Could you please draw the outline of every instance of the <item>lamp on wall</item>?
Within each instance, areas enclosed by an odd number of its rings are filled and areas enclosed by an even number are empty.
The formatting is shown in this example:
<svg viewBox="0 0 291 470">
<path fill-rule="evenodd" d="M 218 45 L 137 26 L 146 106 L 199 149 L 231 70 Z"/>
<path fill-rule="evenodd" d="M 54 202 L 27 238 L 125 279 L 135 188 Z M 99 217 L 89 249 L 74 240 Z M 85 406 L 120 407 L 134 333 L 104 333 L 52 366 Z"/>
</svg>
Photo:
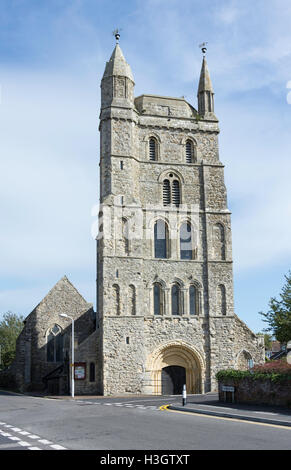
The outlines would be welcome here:
<svg viewBox="0 0 291 470">
<path fill-rule="evenodd" d="M 66 314 L 59 314 L 61 317 L 70 319 L 72 323 L 72 339 L 71 366 L 71 395 L 74 399 L 74 388 L 75 390 L 74 383 L 74 319 L 70 316 Z"/>
</svg>

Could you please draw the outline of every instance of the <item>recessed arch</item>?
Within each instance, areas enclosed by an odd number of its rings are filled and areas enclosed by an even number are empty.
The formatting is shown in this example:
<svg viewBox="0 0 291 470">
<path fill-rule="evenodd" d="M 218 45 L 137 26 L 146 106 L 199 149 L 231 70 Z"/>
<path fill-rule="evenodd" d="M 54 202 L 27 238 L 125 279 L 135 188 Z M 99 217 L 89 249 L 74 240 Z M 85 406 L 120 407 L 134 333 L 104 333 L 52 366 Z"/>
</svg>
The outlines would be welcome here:
<svg viewBox="0 0 291 470">
<path fill-rule="evenodd" d="M 170 174 L 174 175 L 172 176 L 179 180 L 180 183 L 184 183 L 185 181 L 183 176 L 178 170 L 174 169 L 167 169 L 160 173 L 158 180 L 159 183 L 162 183 L 164 179 L 168 178 Z"/>
<path fill-rule="evenodd" d="M 252 356 L 250 352 L 245 349 L 242 349 L 237 355 L 235 360 L 236 368 L 240 370 L 248 370 L 249 368 L 249 361 L 253 360 L 252 359 Z"/>
<path fill-rule="evenodd" d="M 168 342 L 161 345 L 157 348 L 148 356 L 146 364 L 146 374 L 149 381 L 148 385 L 149 393 L 160 395 L 162 392 L 162 368 L 170 366 L 177 366 L 184 367 L 186 372 L 186 388 L 188 393 L 202 393 L 204 389 L 204 383 L 203 379 L 205 372 L 205 365 L 202 354 L 195 348 L 187 343 L 178 340 Z"/>
</svg>

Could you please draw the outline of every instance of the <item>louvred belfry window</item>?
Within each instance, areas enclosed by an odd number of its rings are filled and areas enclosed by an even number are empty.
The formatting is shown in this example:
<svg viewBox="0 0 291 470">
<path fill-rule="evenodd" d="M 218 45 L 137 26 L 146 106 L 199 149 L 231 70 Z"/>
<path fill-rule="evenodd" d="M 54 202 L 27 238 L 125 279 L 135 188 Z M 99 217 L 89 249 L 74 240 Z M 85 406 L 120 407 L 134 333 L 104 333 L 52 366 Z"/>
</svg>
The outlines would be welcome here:
<svg viewBox="0 0 291 470">
<path fill-rule="evenodd" d="M 149 158 L 151 161 L 155 161 L 157 158 L 157 144 L 155 139 L 154 138 L 150 138 L 149 143 Z"/>
<path fill-rule="evenodd" d="M 163 183 L 163 205 L 166 206 L 170 204 L 171 202 L 171 195 L 170 184 L 169 180 L 164 180 Z"/>
<path fill-rule="evenodd" d="M 180 204 L 180 186 L 178 181 L 176 180 L 174 180 L 172 184 L 172 204 L 178 207 Z"/>
<path fill-rule="evenodd" d="M 193 161 L 193 145 L 191 141 L 189 140 L 187 140 L 186 143 L 186 163 L 192 163 Z"/>
<path fill-rule="evenodd" d="M 176 206 L 177 207 L 180 205 L 181 201 L 180 184 L 178 180 L 174 179 L 174 175 L 170 174 L 168 180 L 168 178 L 163 181 L 163 206 L 167 206 L 171 204 Z"/>
</svg>

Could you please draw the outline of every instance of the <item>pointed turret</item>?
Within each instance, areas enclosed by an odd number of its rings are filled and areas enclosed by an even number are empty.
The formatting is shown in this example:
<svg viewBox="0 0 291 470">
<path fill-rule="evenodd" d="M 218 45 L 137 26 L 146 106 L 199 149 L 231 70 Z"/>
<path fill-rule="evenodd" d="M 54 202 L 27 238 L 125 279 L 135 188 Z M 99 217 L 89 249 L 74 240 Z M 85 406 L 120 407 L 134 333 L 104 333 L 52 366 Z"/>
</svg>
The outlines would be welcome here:
<svg viewBox="0 0 291 470">
<path fill-rule="evenodd" d="M 115 105 L 128 108 L 128 107 L 132 108 L 134 105 L 134 78 L 130 66 L 126 61 L 118 42 L 114 49 L 109 61 L 107 62 L 101 83 L 101 109 L 113 105 Z"/>
<path fill-rule="evenodd" d="M 214 118 L 214 92 L 207 63 L 205 56 L 204 55 L 203 59 L 200 77 L 198 91 L 198 111 L 201 116 L 210 117 L 209 114 L 212 114 Z"/>
<path fill-rule="evenodd" d="M 131 69 L 129 65 L 126 61 L 123 54 L 121 49 L 118 43 L 117 43 L 109 60 L 106 64 L 104 73 L 103 78 L 111 76 L 123 76 L 129 78 L 133 83 L 134 80 Z"/>
</svg>

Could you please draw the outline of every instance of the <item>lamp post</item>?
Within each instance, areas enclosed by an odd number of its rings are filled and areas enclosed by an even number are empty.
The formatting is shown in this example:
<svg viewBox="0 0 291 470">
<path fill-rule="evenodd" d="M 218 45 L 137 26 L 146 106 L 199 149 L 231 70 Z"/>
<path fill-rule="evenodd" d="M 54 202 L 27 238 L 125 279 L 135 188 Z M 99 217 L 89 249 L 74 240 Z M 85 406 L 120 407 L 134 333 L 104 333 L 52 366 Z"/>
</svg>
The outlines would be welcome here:
<svg viewBox="0 0 291 470">
<path fill-rule="evenodd" d="M 72 323 L 72 339 L 71 358 L 71 396 L 74 397 L 74 356 L 74 319 L 70 316 L 66 314 L 59 314 L 59 316 L 70 319 Z"/>
</svg>

